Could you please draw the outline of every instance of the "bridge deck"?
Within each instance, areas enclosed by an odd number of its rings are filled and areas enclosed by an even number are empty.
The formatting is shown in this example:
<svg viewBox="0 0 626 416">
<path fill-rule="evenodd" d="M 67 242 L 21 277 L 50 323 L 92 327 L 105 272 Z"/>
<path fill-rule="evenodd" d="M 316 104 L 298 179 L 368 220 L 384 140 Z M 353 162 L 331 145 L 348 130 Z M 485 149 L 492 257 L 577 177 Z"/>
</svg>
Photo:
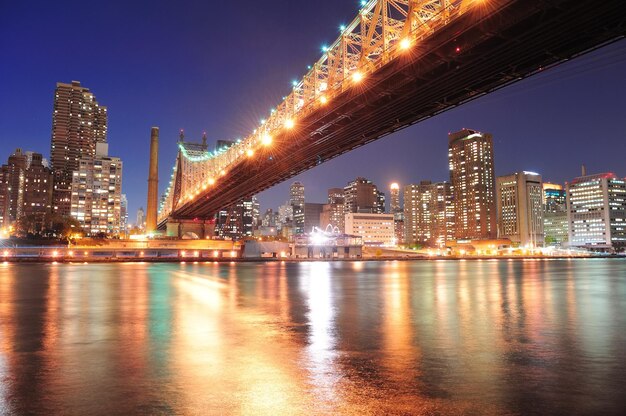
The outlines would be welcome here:
<svg viewBox="0 0 626 416">
<path fill-rule="evenodd" d="M 297 128 L 274 138 L 273 145 L 230 170 L 227 176 L 220 179 L 220 187 L 207 189 L 199 198 L 176 208 L 171 217 L 183 219 L 209 218 L 220 209 L 248 196 L 257 193 L 326 161 L 389 134 L 586 52 L 623 37 L 626 33 L 626 9 L 622 0 L 595 1 L 591 0 L 533 1 L 529 0 L 491 1 L 499 4 L 492 13 L 478 16 L 474 13 L 467 13 L 418 45 L 406 55 L 392 61 L 367 77 L 362 83 L 334 98 L 332 102 L 298 121 Z"/>
</svg>

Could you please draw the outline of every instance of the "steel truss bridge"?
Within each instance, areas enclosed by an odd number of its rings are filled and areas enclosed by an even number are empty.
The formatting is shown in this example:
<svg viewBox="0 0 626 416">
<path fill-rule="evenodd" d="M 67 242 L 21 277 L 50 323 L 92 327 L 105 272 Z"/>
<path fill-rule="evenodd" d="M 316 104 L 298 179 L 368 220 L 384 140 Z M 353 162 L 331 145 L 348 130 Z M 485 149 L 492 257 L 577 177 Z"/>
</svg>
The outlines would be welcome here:
<svg viewBox="0 0 626 416">
<path fill-rule="evenodd" d="M 335 157 L 389 134 L 621 38 L 626 34 L 626 3 L 622 0 L 371 0 L 364 3 L 353 21 L 342 29 L 340 36 L 324 50 L 323 54 L 260 126 L 246 137 L 227 149 L 210 152 L 205 146 L 179 142 L 179 150 L 169 186 L 162 198 L 158 216 L 159 227 L 164 228 L 168 221 L 210 219 L 219 210 Z"/>
</svg>

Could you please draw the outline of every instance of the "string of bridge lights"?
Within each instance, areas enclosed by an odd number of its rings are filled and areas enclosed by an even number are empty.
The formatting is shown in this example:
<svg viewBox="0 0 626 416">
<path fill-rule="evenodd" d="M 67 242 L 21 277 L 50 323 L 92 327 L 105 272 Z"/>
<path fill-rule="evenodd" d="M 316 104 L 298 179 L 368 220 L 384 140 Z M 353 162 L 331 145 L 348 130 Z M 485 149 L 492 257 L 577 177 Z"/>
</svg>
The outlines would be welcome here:
<svg viewBox="0 0 626 416">
<path fill-rule="evenodd" d="M 346 80 L 350 83 L 349 87 L 353 87 L 363 82 L 371 70 L 366 66 L 379 60 L 386 54 L 395 53 L 401 54 L 412 49 L 416 42 L 420 27 L 427 24 L 424 22 L 401 38 L 390 39 L 388 48 L 383 50 L 373 61 L 365 62 L 361 59 L 356 66 L 347 69 L 347 76 L 339 80 L 336 85 L 329 87 L 327 82 L 322 81 L 314 89 L 314 98 L 305 104 L 303 97 L 296 100 L 298 91 L 304 91 L 305 79 L 311 79 L 317 76 L 317 69 L 324 67 L 324 62 L 329 62 L 329 53 L 340 45 L 343 38 L 353 32 L 361 24 L 360 15 L 364 16 L 372 12 L 379 0 L 361 0 L 359 14 L 349 25 L 339 25 L 340 36 L 329 46 L 323 45 L 321 49 L 323 54 L 315 64 L 307 66 L 308 71 L 300 81 L 294 79 L 291 83 L 292 89 L 290 94 L 282 98 L 282 102 L 276 108 L 272 108 L 267 119 L 260 120 L 260 125 L 246 138 L 236 140 L 234 144 L 228 148 L 209 151 L 200 156 L 189 154 L 183 142 L 178 143 L 180 154 L 188 161 L 194 163 L 206 163 L 215 162 L 221 158 L 229 160 L 228 166 L 246 158 L 250 159 L 263 149 L 271 146 L 276 136 L 285 131 L 291 130 L 297 127 L 297 115 L 303 112 L 312 110 L 328 104 L 337 91 L 342 92 Z M 218 177 L 227 175 L 227 168 L 218 168 L 208 169 L 210 173 L 204 182 L 196 185 L 195 189 L 189 191 L 178 201 L 171 201 L 172 207 L 177 203 L 188 203 L 199 197 L 201 193 L 217 183 Z M 174 186 L 178 164 L 175 164 L 167 190 L 162 199 L 159 210 L 159 218 L 166 213 L 162 212 Z M 455 52 L 459 53 L 461 49 L 457 47 Z M 294 103 L 289 109 L 288 102 Z M 276 110 L 283 107 L 284 111 Z M 450 3 L 447 7 L 454 7 Z M 442 13 L 443 9 L 436 14 Z"/>
</svg>

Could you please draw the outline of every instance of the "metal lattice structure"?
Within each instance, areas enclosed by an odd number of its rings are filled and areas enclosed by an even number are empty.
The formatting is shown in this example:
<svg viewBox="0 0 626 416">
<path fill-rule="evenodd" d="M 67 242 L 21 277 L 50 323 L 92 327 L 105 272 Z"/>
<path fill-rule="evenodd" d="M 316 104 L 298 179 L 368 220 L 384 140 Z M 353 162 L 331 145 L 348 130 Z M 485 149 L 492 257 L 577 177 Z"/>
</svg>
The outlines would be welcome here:
<svg viewBox="0 0 626 416">
<path fill-rule="evenodd" d="M 342 33 L 329 47 L 325 48 L 323 55 L 293 87 L 292 91 L 272 112 L 262 125 L 245 138 L 226 150 L 210 152 L 179 141 L 179 151 L 170 182 L 159 209 L 158 223 L 163 222 L 178 206 L 192 201 L 229 171 L 231 167 L 246 158 L 253 157 L 257 148 L 270 144 L 274 135 L 282 129 L 293 128 L 296 119 L 320 106 L 327 105 L 335 95 L 359 83 L 365 76 L 399 55 L 421 39 L 428 36 L 468 10 L 475 3 L 480 4 L 484 0 L 371 0 L 364 3 L 358 15 L 350 24 L 342 28 Z"/>
<path fill-rule="evenodd" d="M 158 220 L 162 227 L 170 218 L 196 218 L 210 215 L 222 206 L 252 194 L 354 148 L 568 59 L 624 35 L 624 9 L 622 0 L 606 0 L 599 3 L 588 0 L 372 0 L 363 2 L 358 14 L 331 45 L 324 48 L 323 55 L 293 87 L 290 93 L 253 132 L 227 149 L 210 152 L 203 146 L 179 142 L 179 150 L 169 186 L 160 205 Z M 254 186 L 247 186 L 250 181 L 259 182 Z"/>
</svg>

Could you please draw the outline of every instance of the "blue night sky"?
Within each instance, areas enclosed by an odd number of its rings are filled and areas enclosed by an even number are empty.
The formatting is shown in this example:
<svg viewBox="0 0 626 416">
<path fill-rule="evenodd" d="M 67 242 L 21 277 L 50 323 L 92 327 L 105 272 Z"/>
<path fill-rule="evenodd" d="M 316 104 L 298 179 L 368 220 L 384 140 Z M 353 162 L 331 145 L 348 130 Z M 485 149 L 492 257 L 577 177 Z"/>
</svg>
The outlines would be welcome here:
<svg viewBox="0 0 626 416">
<path fill-rule="evenodd" d="M 77 80 L 92 90 L 100 104 L 108 106 L 110 155 L 121 157 L 125 164 L 123 190 L 128 195 L 130 221 L 134 221 L 137 207 L 145 206 L 150 126 L 161 127 L 160 157 L 161 191 L 165 188 L 175 156 L 179 128 L 184 128 L 188 140 L 199 140 L 204 130 L 211 141 L 246 136 L 290 88 L 291 80 L 301 77 L 321 53 L 321 45 L 334 41 L 340 24 L 349 22 L 359 9 L 357 0 L 275 1 L 178 1 L 102 1 L 98 2 L 46 1 L 0 1 L 0 160 L 3 164 L 16 146 L 49 155 L 53 96 L 56 82 Z M 626 177 L 626 41 L 620 42 L 443 114 L 333 160 L 260 194 L 261 208 L 275 207 L 287 200 L 288 186 L 295 179 L 304 183 L 308 202 L 324 202 L 328 187 L 342 186 L 357 176 L 367 176 L 386 191 L 392 180 L 402 185 L 428 179 L 447 180 L 447 132 L 467 127 L 494 134 L 496 171 L 498 175 L 525 169 L 540 172 L 546 181 L 563 182 L 579 175 L 581 164 L 586 164 L 589 174 L 609 170 Z"/>
</svg>

